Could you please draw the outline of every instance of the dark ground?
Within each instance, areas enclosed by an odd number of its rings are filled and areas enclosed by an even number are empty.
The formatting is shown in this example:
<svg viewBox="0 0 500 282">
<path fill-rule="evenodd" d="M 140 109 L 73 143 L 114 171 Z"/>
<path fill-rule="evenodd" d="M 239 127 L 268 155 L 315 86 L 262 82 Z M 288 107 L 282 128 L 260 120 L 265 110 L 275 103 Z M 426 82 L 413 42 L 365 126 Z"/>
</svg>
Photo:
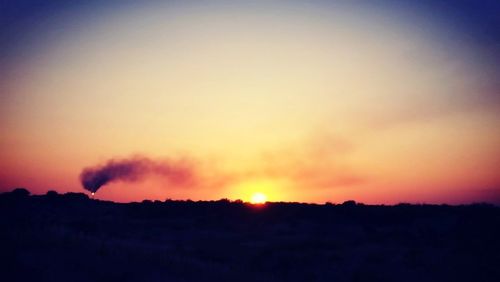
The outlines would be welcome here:
<svg viewBox="0 0 500 282">
<path fill-rule="evenodd" d="M 0 195 L 1 281 L 500 281 L 500 208 L 489 205 L 453 206 L 420 205 L 372 206 L 349 203 L 341 205 L 316 205 L 292 203 L 269 203 L 259 208 L 247 204 L 222 201 L 208 202 L 174 201 L 121 204 L 87 199 L 85 195 L 72 193 L 61 195 L 53 193 L 43 196 L 29 196 L 21 190 Z"/>
</svg>

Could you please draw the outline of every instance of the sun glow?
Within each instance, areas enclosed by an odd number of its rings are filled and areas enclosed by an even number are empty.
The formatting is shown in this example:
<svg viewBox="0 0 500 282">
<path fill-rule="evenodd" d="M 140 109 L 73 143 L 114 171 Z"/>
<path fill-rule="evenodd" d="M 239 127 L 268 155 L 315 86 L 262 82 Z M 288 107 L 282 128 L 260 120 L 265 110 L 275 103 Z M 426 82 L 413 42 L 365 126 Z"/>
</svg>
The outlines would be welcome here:
<svg viewBox="0 0 500 282">
<path fill-rule="evenodd" d="M 267 200 L 267 199 L 266 195 L 260 192 L 255 192 L 251 197 L 250 202 L 253 204 L 264 204 Z"/>
<path fill-rule="evenodd" d="M 230 199 L 241 199 L 246 202 L 254 204 L 259 204 L 264 203 L 267 201 L 281 201 L 288 196 L 291 196 L 287 192 L 287 183 L 283 181 L 275 180 L 265 178 L 256 178 L 243 181 L 231 187 L 231 188 L 227 193 Z"/>
</svg>

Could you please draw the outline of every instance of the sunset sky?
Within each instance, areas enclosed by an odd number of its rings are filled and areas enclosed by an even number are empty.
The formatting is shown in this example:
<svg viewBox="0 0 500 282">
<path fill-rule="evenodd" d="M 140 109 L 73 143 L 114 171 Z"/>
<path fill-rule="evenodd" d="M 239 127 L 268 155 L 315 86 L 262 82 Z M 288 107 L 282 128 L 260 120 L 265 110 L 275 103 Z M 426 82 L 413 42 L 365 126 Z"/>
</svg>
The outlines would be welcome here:
<svg viewBox="0 0 500 282">
<path fill-rule="evenodd" d="M 369 204 L 420 203 L 443 203 L 500 202 L 500 3 L 495 1 L 222 1 L 56 1 L 20 0 L 0 3 L 0 192 L 23 186 L 36 194 L 43 194 L 50 190 L 84 192 L 79 177 L 83 168 L 105 165 L 107 161 L 140 158 L 189 167 L 194 179 L 188 183 L 172 181 L 155 172 L 134 181 L 114 181 L 96 192 L 96 198 L 123 202 L 165 198 L 203 200 L 224 198 L 250 200 L 254 193 L 262 193 L 269 201 L 340 202 L 351 199 Z"/>
</svg>

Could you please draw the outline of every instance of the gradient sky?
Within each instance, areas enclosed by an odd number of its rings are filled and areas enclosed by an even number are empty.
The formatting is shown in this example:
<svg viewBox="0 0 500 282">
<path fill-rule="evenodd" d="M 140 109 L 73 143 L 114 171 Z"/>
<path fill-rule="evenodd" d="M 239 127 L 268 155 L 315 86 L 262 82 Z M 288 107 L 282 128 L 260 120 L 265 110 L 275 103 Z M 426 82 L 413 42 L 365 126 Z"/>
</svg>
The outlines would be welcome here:
<svg viewBox="0 0 500 282">
<path fill-rule="evenodd" d="M 146 156 L 155 160 L 184 160 L 191 165 L 199 181 L 188 187 L 175 185 L 153 174 L 139 182 L 114 182 L 98 191 L 97 198 L 118 201 L 135 201 L 145 199 L 249 199 L 254 192 L 263 192 L 270 201 L 341 202 L 350 199 L 367 203 L 441 203 L 500 202 L 500 5 L 497 1 L 256 1 L 28 1 L 2 1 L 0 10 L 0 192 L 23 186 L 38 194 L 49 190 L 83 192 L 78 176 L 83 168 L 133 156 Z"/>
</svg>

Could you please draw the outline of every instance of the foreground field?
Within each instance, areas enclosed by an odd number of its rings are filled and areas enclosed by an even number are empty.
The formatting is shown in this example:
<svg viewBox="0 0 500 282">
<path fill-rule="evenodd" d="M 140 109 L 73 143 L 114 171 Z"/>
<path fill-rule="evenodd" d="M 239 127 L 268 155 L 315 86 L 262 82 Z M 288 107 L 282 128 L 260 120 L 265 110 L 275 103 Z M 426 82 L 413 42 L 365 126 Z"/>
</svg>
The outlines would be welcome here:
<svg viewBox="0 0 500 282">
<path fill-rule="evenodd" d="M 385 206 L 368 206 L 350 202 L 340 205 L 313 205 L 293 203 L 271 203 L 261 206 L 223 200 L 211 202 L 174 201 L 121 204 L 92 200 L 81 194 L 29 196 L 18 189 L 17 193 L 0 194 L 0 244 L 3 281 L 500 281 L 500 208 L 488 205 L 454 206 L 409 205 Z"/>
</svg>

